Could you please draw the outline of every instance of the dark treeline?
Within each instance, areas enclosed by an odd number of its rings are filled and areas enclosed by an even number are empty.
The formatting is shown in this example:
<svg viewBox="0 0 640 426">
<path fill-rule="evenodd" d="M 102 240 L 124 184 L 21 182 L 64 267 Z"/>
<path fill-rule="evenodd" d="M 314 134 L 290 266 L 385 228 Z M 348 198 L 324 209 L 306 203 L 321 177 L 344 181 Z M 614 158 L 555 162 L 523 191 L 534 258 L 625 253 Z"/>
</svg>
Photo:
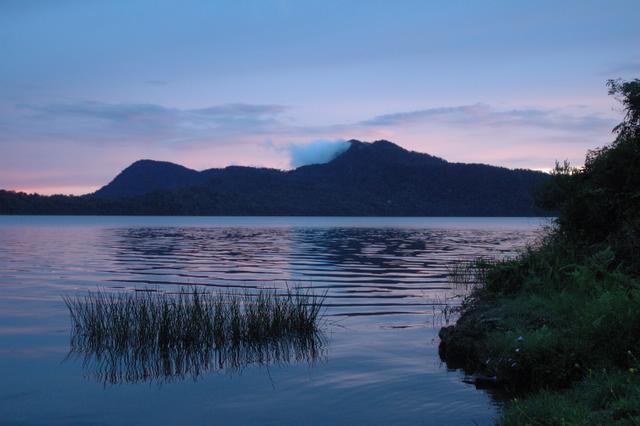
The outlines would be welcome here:
<svg viewBox="0 0 640 426">
<path fill-rule="evenodd" d="M 110 183 L 93 194 L 82 196 L 46 196 L 0 191 L 0 213 L 9 214 L 217 215 L 293 215 L 470 216 L 524 216 L 545 215 L 545 210 L 535 206 L 535 192 L 548 178 L 548 174 L 527 170 L 515 170 L 479 164 L 451 163 L 433 156 L 407 151 L 387 141 L 368 143 L 352 141 L 349 149 L 328 163 L 305 166 L 290 171 L 245 167 L 229 167 L 198 172 L 171 163 L 141 160 L 128 167 Z"/>
</svg>

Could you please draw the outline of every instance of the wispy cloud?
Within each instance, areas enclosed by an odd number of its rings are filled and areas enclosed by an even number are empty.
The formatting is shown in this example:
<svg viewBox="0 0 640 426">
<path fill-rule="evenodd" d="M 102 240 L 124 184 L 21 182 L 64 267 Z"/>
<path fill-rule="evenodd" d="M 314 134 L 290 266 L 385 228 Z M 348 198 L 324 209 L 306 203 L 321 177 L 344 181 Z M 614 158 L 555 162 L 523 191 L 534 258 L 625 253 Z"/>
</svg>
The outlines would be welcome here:
<svg viewBox="0 0 640 426">
<path fill-rule="evenodd" d="M 438 120 L 459 121 L 462 117 L 467 117 L 483 115 L 487 113 L 489 106 L 479 103 L 474 105 L 449 107 L 442 107 L 418 110 L 410 111 L 398 112 L 376 116 L 370 119 L 362 121 L 360 124 L 364 125 L 379 126 L 390 126 L 424 122 L 430 120 L 434 121 Z"/>
<path fill-rule="evenodd" d="M 622 62 L 608 67 L 601 71 L 598 75 L 603 76 L 610 78 L 636 77 L 640 74 L 640 61 L 630 61 L 626 62 Z"/>
<path fill-rule="evenodd" d="M 609 116 L 578 108 L 562 108 L 550 109 L 531 107 L 502 109 L 484 103 L 396 112 L 377 116 L 357 122 L 316 126 L 306 126 L 293 123 L 284 116 L 289 107 L 276 104 L 254 104 L 234 103 L 191 109 L 172 108 L 156 104 L 119 104 L 91 101 L 17 105 L 12 114 L 3 114 L 0 125 L 3 130 L 0 140 L 59 140 L 85 142 L 140 144 L 185 145 L 236 143 L 243 140 L 274 139 L 287 144 L 289 140 L 350 138 L 356 135 L 370 136 L 383 131 L 391 134 L 408 126 L 427 127 L 431 126 L 460 129 L 497 128 L 533 128 L 552 129 L 563 132 L 589 132 L 612 128 L 617 122 Z"/>
<path fill-rule="evenodd" d="M 567 110 L 559 109 L 528 108 L 510 109 L 498 109 L 486 104 L 479 103 L 470 105 L 434 108 L 380 115 L 359 123 L 365 126 L 381 126 L 390 127 L 411 124 L 446 124 L 470 127 L 480 126 L 499 127 L 534 127 L 572 131 L 600 129 L 604 127 L 611 128 L 616 121 L 597 113 L 571 112 Z"/>
<path fill-rule="evenodd" d="M 160 80 L 152 79 L 153 80 L 149 80 L 145 81 L 145 84 L 153 86 L 165 86 L 169 83 L 168 82 L 164 80 Z"/>
<path fill-rule="evenodd" d="M 171 108 L 155 104 L 119 104 L 91 101 L 76 101 L 78 102 L 41 104 L 17 104 L 14 117 L 6 117 L 0 125 L 9 131 L 2 138 L 25 136 L 84 141 L 124 141 L 129 144 L 143 142 L 171 143 L 176 144 L 216 139 L 223 144 L 231 135 L 264 134 L 276 131 L 281 127 L 280 116 L 288 109 L 281 105 L 260 105 L 239 103 L 219 105 L 204 108 L 190 109 Z"/>
<path fill-rule="evenodd" d="M 303 143 L 296 143 L 288 144 L 285 149 L 290 157 L 290 166 L 296 168 L 305 165 L 326 163 L 334 158 L 348 149 L 349 143 L 345 140 L 312 140 L 314 141 Z"/>
</svg>

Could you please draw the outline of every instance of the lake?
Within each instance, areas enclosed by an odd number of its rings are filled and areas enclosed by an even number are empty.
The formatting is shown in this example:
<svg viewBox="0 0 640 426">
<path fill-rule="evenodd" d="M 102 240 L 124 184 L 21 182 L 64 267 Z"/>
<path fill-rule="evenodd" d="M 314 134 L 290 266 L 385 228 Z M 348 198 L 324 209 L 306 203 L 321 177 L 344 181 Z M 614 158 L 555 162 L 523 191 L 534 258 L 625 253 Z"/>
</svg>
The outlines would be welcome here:
<svg viewBox="0 0 640 426">
<path fill-rule="evenodd" d="M 510 256 L 537 238 L 548 219 L 528 218 L 338 218 L 242 217 L 98 217 L 0 216 L 0 425 L 128 425 L 132 424 L 319 425 L 329 424 L 368 425 L 455 425 L 492 424 L 500 402 L 466 382 L 461 372 L 447 370 L 438 357 L 438 329 L 448 320 L 443 307 L 460 303 L 447 278 L 447 268 L 452 262 L 483 256 L 498 258 Z M 82 294 L 98 288 L 116 292 L 139 290 L 172 291 L 192 284 L 219 291 L 302 285 L 327 293 L 323 345 L 313 356 L 281 354 L 264 361 L 245 355 L 232 365 L 222 363 L 199 369 L 187 364 L 184 375 L 133 374 L 117 380 L 105 380 L 104 364 L 70 354 L 70 318 L 62 297 Z M 128 364 L 127 368 L 139 371 L 142 366 Z"/>
</svg>

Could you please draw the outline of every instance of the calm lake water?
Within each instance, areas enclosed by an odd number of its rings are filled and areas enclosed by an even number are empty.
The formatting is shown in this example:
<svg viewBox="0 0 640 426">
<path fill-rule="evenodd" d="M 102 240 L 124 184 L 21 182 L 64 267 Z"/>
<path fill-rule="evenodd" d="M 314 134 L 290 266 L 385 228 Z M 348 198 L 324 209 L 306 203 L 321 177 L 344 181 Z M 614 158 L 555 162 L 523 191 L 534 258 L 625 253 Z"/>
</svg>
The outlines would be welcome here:
<svg viewBox="0 0 640 426">
<path fill-rule="evenodd" d="M 317 425 L 450 425 L 492 424 L 498 405 L 487 393 L 463 382 L 463 373 L 447 370 L 437 355 L 437 331 L 443 323 L 442 303 L 457 303 L 447 280 L 447 268 L 453 261 L 481 256 L 505 257 L 535 240 L 547 220 L 520 218 L 284 218 L 96 217 L 15 217 L 0 217 L 0 425 L 128 425 L 132 424 Z M 129 376 L 129 380 L 106 382 L 94 363 L 69 355 L 70 318 L 61 296 L 84 294 L 99 287 L 111 291 L 130 291 L 137 289 L 175 290 L 179 286 L 200 285 L 226 292 L 229 288 L 285 287 L 286 283 L 309 285 L 327 293 L 325 339 L 320 352 L 311 357 L 292 356 L 261 363 L 247 356 L 237 367 L 220 366 L 176 377 Z"/>
</svg>

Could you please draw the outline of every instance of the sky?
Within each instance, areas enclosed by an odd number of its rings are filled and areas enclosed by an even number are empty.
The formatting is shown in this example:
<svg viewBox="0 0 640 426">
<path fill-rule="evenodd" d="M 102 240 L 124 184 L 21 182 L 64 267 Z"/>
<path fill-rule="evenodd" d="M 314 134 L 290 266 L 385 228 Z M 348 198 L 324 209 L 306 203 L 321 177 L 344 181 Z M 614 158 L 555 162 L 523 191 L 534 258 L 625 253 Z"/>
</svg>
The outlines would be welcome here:
<svg viewBox="0 0 640 426">
<path fill-rule="evenodd" d="M 175 162 L 197 170 L 230 165 L 262 166 L 286 169 L 327 159 L 326 150 L 343 149 L 346 140 L 389 140 L 409 150 L 424 152 L 457 162 L 481 162 L 513 168 L 551 169 L 557 159 L 580 165 L 587 151 L 612 141 L 611 128 L 623 117 L 616 101 L 607 96 L 607 78 L 640 78 L 640 2 L 636 0 L 472 1 L 399 1 L 172 0 L 130 0 L 102 2 L 95 0 L 0 0 L 0 188 L 42 193 L 84 194 L 98 189 L 131 163 L 144 158 Z"/>
</svg>

